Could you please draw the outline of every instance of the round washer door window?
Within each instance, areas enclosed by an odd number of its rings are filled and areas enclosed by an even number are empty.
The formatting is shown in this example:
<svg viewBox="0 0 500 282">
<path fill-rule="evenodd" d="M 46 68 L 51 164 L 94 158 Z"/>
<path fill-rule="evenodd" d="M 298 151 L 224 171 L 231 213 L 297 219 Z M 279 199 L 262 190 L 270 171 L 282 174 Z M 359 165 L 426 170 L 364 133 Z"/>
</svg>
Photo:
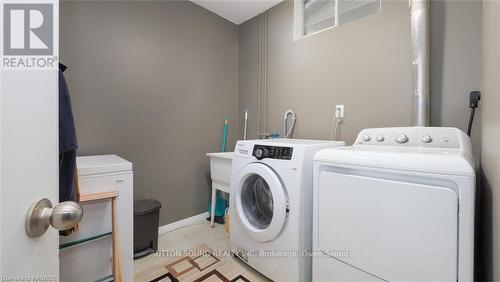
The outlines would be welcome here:
<svg viewBox="0 0 500 282">
<path fill-rule="evenodd" d="M 266 181 L 261 176 L 254 174 L 247 178 L 243 184 L 241 191 L 242 211 L 250 223 L 257 228 L 264 229 L 270 225 L 273 215 L 273 202 L 272 193 Z"/>
<path fill-rule="evenodd" d="M 254 239 L 261 242 L 274 240 L 280 234 L 286 222 L 287 208 L 287 203 L 286 194 L 282 183 L 274 171 L 264 164 L 254 163 L 244 168 L 240 174 L 239 181 L 235 194 L 236 198 L 236 206 L 237 216 L 241 225 L 247 234 Z"/>
</svg>

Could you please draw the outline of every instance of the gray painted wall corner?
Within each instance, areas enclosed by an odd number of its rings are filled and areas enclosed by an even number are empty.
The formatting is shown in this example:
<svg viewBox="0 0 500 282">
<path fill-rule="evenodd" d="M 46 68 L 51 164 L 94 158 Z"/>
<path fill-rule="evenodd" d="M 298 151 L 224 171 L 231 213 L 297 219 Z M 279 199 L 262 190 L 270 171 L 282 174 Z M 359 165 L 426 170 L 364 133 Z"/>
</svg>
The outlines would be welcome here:
<svg viewBox="0 0 500 282">
<path fill-rule="evenodd" d="M 209 160 L 204 154 L 220 150 L 224 116 L 230 116 L 229 147 L 231 151 L 238 135 L 238 26 L 189 1 L 140 2 L 120 1 L 116 2 L 61 2 L 61 61 L 69 67 L 66 74 L 72 96 L 80 148 L 79 155 L 116 153 L 134 163 L 134 198 L 156 198 L 162 202 L 159 224 L 163 225 L 204 212 L 208 207 L 210 191 Z"/>
</svg>

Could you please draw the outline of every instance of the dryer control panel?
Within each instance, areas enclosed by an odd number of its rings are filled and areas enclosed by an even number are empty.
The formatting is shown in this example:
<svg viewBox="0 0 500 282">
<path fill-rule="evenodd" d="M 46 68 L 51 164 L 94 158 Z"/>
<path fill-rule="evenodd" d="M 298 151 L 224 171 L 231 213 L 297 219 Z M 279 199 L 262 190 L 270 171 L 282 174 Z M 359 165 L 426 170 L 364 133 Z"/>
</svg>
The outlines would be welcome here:
<svg viewBox="0 0 500 282">
<path fill-rule="evenodd" d="M 399 128 L 380 128 L 364 129 L 359 135 L 354 145 L 368 145 L 387 146 L 410 147 L 439 148 L 454 149 L 460 149 L 468 140 L 465 134 L 456 128 L 430 127 L 401 127 Z"/>
<path fill-rule="evenodd" d="M 290 160 L 292 159 L 293 149 L 292 147 L 270 146 L 264 145 L 255 145 L 253 149 L 253 151 L 252 155 L 258 159 L 259 160 L 261 160 L 266 158 L 277 159 L 286 160 Z"/>
</svg>

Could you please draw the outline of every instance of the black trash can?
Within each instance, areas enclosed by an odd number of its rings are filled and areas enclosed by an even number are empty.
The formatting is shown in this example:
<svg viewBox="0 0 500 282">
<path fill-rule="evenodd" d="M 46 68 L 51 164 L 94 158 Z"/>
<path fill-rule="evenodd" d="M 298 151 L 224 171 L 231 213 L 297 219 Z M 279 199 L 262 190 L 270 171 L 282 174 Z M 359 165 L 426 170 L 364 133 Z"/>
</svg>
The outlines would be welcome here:
<svg viewBox="0 0 500 282">
<path fill-rule="evenodd" d="M 158 241 L 159 215 L 159 211 L 161 207 L 161 203 L 157 200 L 153 199 L 142 199 L 134 202 L 134 259 L 145 256 L 157 251 Z"/>
</svg>

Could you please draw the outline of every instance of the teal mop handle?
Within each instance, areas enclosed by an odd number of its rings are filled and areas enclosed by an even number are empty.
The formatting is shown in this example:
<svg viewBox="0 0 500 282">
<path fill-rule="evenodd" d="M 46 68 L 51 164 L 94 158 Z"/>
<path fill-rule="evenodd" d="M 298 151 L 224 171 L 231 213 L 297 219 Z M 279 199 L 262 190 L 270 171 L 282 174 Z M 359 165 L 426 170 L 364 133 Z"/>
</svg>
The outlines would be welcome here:
<svg viewBox="0 0 500 282">
<path fill-rule="evenodd" d="M 225 118 L 224 123 L 223 133 L 221 145 L 221 152 L 226 152 L 227 147 L 227 143 L 228 127 L 228 120 L 229 119 Z"/>
</svg>

